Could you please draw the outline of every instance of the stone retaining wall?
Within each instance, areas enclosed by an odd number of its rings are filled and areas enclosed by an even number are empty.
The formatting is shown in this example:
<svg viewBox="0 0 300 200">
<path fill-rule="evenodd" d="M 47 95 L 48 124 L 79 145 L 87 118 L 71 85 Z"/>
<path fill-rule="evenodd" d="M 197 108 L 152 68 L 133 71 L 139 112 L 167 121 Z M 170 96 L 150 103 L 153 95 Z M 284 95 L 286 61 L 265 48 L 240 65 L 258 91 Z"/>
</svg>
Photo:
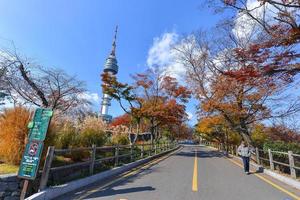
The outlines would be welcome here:
<svg viewBox="0 0 300 200">
<path fill-rule="evenodd" d="M 10 174 L 8 175 L 0 175 L 0 200 L 18 200 L 20 197 L 21 190 L 23 181 L 16 176 L 16 174 Z"/>
</svg>

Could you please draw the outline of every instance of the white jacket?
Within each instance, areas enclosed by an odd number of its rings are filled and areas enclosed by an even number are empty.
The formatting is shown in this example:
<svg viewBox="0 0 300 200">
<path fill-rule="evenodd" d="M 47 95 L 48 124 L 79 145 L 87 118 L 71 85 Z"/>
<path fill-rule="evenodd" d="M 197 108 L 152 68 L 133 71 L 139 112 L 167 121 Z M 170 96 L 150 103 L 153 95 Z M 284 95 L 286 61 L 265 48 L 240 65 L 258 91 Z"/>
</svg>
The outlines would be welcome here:
<svg viewBox="0 0 300 200">
<path fill-rule="evenodd" d="M 251 152 L 253 151 L 251 147 L 247 147 L 247 146 L 240 145 L 238 148 L 238 154 L 243 157 L 250 157 L 251 156 Z"/>
</svg>

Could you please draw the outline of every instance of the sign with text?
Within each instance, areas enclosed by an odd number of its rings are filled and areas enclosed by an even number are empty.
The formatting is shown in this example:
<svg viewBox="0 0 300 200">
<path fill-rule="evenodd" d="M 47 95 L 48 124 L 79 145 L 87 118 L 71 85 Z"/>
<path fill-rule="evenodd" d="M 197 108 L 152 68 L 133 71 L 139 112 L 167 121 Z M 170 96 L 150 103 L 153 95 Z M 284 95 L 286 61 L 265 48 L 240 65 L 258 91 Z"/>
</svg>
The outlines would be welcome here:
<svg viewBox="0 0 300 200">
<path fill-rule="evenodd" d="M 29 141 L 26 146 L 20 166 L 18 174 L 18 177 L 21 178 L 32 180 L 34 180 L 36 176 L 38 169 L 41 155 L 43 147 L 43 143 L 44 142 L 32 140 L 34 141 Z"/>
<path fill-rule="evenodd" d="M 53 112 L 51 109 L 41 108 L 37 108 L 34 114 L 33 121 L 28 124 L 29 132 L 29 140 L 25 148 L 21 162 L 18 174 L 18 177 L 30 180 L 34 180 L 38 171 L 39 167 L 40 158 L 42 153 L 43 147 L 43 141 L 45 140 L 48 128 Z"/>
<path fill-rule="evenodd" d="M 28 127 L 30 128 L 29 137 L 29 141 L 33 140 L 44 141 L 46 137 L 46 135 L 50 121 L 51 118 L 53 114 L 53 111 L 50 109 L 37 108 L 34 115 L 33 120 L 29 125 Z"/>
</svg>

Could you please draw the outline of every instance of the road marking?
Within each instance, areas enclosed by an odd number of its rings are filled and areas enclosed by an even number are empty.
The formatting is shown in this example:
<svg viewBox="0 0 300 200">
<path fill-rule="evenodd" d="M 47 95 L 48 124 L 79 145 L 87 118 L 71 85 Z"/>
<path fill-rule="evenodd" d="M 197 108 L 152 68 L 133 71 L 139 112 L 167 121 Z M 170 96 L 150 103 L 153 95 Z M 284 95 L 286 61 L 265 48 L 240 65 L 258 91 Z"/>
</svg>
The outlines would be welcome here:
<svg viewBox="0 0 300 200">
<path fill-rule="evenodd" d="M 198 166 L 197 155 L 197 151 L 195 148 L 195 153 L 194 166 L 193 175 L 192 186 L 192 190 L 193 192 L 197 192 L 198 190 Z"/>
<path fill-rule="evenodd" d="M 136 175 L 137 174 L 141 172 L 141 171 L 149 168 L 160 162 L 181 150 L 183 148 L 179 148 L 179 149 L 170 153 L 166 155 L 149 162 L 148 164 L 145 164 L 132 169 L 132 170 L 127 173 L 126 173 L 115 179 L 95 189 L 88 191 L 83 195 L 79 197 L 75 198 L 75 200 L 80 200 L 84 199 L 90 195 L 94 193 L 98 192 L 106 187 L 107 187 L 121 180 L 130 176 Z"/>
<path fill-rule="evenodd" d="M 271 185 L 277 189 L 287 194 L 291 197 L 295 198 L 295 200 L 300 200 L 300 197 L 288 191 L 275 183 L 260 175 L 256 174 L 254 174 L 254 175 L 267 183 Z M 242 168 L 244 167 L 239 163 L 231 159 L 226 159 L 233 163 L 237 165 Z"/>
</svg>

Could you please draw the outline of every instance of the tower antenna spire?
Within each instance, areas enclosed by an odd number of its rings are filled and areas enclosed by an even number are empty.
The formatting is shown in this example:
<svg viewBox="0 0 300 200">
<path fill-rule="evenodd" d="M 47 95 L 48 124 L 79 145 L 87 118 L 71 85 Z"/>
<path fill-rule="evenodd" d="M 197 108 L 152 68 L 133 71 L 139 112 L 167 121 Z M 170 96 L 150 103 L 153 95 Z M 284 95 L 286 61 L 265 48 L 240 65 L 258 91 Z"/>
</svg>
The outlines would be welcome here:
<svg viewBox="0 0 300 200">
<path fill-rule="evenodd" d="M 116 46 L 116 42 L 118 29 L 118 25 L 116 25 L 114 39 L 113 38 L 112 48 L 111 55 L 114 55 L 115 57 Z"/>
</svg>

